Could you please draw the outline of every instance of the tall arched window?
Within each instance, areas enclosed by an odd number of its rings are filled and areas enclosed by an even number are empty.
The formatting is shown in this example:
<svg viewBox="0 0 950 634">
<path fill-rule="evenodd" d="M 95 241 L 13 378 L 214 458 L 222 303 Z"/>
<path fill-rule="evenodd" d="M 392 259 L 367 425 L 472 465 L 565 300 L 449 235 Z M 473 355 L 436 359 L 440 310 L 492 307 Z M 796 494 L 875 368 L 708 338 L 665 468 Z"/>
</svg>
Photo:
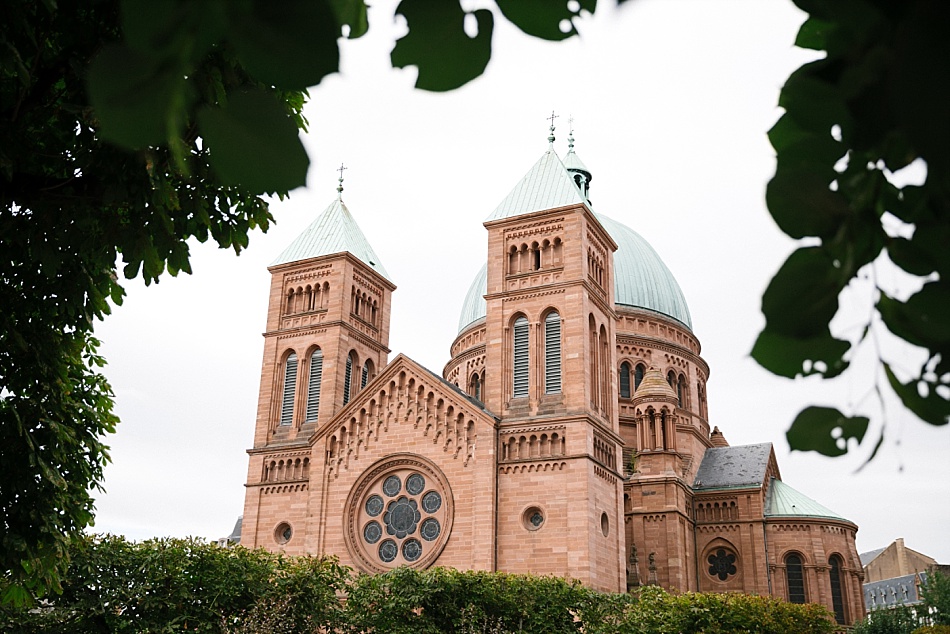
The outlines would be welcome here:
<svg viewBox="0 0 950 634">
<path fill-rule="evenodd" d="M 321 349 L 316 349 L 311 354 L 309 360 L 309 372 L 305 422 L 313 422 L 317 420 L 318 415 L 321 387 L 322 383 L 323 355 Z"/>
<path fill-rule="evenodd" d="M 354 361 L 354 353 L 351 353 L 347 358 L 345 365 L 344 377 L 343 400 L 343 405 L 347 405 L 350 400 L 352 387 L 352 377 Z"/>
<path fill-rule="evenodd" d="M 362 368 L 361 378 L 360 385 L 360 389 L 364 388 L 372 376 L 372 364 L 371 360 L 367 359 Z"/>
<path fill-rule="evenodd" d="M 514 323 L 513 334 L 513 398 L 528 397 L 529 379 L 528 320 L 522 316 L 516 319 Z"/>
<path fill-rule="evenodd" d="M 684 403 L 685 379 L 681 374 L 678 381 L 676 385 L 676 389 L 678 401 L 678 406 L 683 409 Z"/>
<path fill-rule="evenodd" d="M 472 375 L 470 383 L 470 388 L 472 396 L 477 400 L 481 401 L 481 391 L 482 387 L 480 378 L 477 373 Z"/>
<path fill-rule="evenodd" d="M 561 328 L 560 317 L 557 312 L 551 312 L 545 319 L 545 394 L 561 393 Z"/>
<path fill-rule="evenodd" d="M 630 368 L 630 364 L 626 362 L 622 362 L 620 369 L 619 377 L 620 391 L 620 396 L 623 398 L 631 398 L 631 389 L 630 380 L 631 376 Z"/>
<path fill-rule="evenodd" d="M 635 369 L 635 380 L 634 391 L 638 388 L 642 381 L 645 373 L 645 366 L 642 364 L 638 364 Z"/>
<path fill-rule="evenodd" d="M 786 575 L 786 579 L 788 590 L 788 601 L 792 603 L 802 604 L 806 603 L 803 568 L 802 558 L 795 553 L 785 556 Z"/>
<path fill-rule="evenodd" d="M 845 624 L 845 614 L 842 589 L 841 570 L 842 566 L 841 559 L 838 555 L 832 555 L 829 560 L 830 570 L 830 581 L 833 609 L 837 623 L 841 624 Z"/>
<path fill-rule="evenodd" d="M 291 425 L 293 421 L 294 398 L 295 394 L 298 364 L 296 353 L 291 352 L 288 356 L 285 362 L 280 421 L 280 425 Z"/>
</svg>

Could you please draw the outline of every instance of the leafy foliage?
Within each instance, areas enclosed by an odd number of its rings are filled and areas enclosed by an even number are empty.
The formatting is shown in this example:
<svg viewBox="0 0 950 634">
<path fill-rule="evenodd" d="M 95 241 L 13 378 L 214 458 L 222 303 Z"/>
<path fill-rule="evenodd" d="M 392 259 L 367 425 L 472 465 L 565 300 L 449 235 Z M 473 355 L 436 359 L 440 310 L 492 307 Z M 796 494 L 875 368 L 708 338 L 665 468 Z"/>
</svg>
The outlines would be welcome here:
<svg viewBox="0 0 950 634">
<path fill-rule="evenodd" d="M 334 628 L 341 625 L 342 608 L 336 594 L 345 587 L 348 572 L 333 560 L 307 557 L 288 558 L 257 550 L 240 548 L 226 549 L 194 539 L 164 539 L 133 543 L 114 536 L 85 537 L 75 539 L 70 550 L 72 561 L 63 580 L 63 595 L 44 603 L 39 609 L 8 609 L 0 628 L 7 632 L 196 631 L 200 632 L 251 631 L 263 622 L 279 621 L 288 632 L 318 632 L 320 627 Z"/>
<path fill-rule="evenodd" d="M 240 252 L 253 228 L 266 229 L 272 219 L 261 192 L 282 192 L 303 183 L 307 160 L 297 135 L 304 94 L 290 89 L 277 90 L 253 77 L 242 65 L 255 54 L 225 38 L 231 28 L 267 32 L 254 27 L 257 3 L 162 3 L 63 0 L 56 3 L 6 2 L 0 34 L 0 206 L 0 434 L 0 595 L 0 602 L 21 601 L 58 589 L 58 576 L 65 562 L 67 535 L 93 523 L 92 491 L 100 489 L 108 453 L 102 437 L 115 427 L 111 389 L 103 377 L 92 325 L 124 297 L 116 269 L 121 257 L 124 276 L 154 282 L 164 273 L 190 272 L 188 239 L 213 240 Z M 202 135 L 199 113 L 227 112 L 229 125 L 253 117 L 269 135 L 227 140 L 216 149 Z M 240 153 L 274 159 L 267 151 L 274 144 L 291 162 L 273 161 L 255 181 L 232 169 L 226 159 Z M 301 76 L 300 85 L 317 78 L 323 69 Z M 120 25 L 125 27 L 126 42 L 120 41 Z"/>
<path fill-rule="evenodd" d="M 950 419 L 950 259 L 950 119 L 950 90 L 942 80 L 950 71 L 950 44 L 944 36 L 950 26 L 950 5 L 934 0 L 794 0 L 809 16 L 798 34 L 797 46 L 826 52 L 825 58 L 803 65 L 785 82 L 779 103 L 786 111 L 768 135 L 777 153 L 777 170 L 767 189 L 766 200 L 772 217 L 785 234 L 808 242 L 789 256 L 763 295 L 762 309 L 767 321 L 751 355 L 766 369 L 785 377 L 816 375 L 831 379 L 847 370 L 854 346 L 866 343 L 879 323 L 903 341 L 927 350 L 927 360 L 916 371 L 898 370 L 897 360 L 880 360 L 889 385 L 908 409 L 928 424 L 945 425 Z M 893 264 L 925 281 L 921 289 L 905 300 L 892 297 L 875 284 L 875 310 L 854 342 L 833 337 L 828 325 L 838 312 L 838 295 L 855 279 L 874 267 L 884 252 Z M 861 416 L 849 417 L 829 408 L 810 408 L 800 414 L 787 435 L 792 448 L 839 456 L 848 450 L 833 433 L 863 439 L 868 420 Z M 902 185 L 896 174 L 916 161 L 926 168 L 926 179 L 922 185 Z M 896 219 L 910 231 L 887 231 Z"/>
<path fill-rule="evenodd" d="M 921 588 L 921 598 L 934 625 L 950 627 L 950 575 L 937 571 L 932 571 L 927 576 L 926 581 Z"/>
<path fill-rule="evenodd" d="M 382 575 L 353 575 L 333 559 L 282 556 L 238 547 L 226 549 L 191 539 L 165 539 L 134 543 L 113 535 L 78 538 L 71 546 L 72 562 L 63 581 L 63 594 L 45 602 L 39 609 L 9 608 L 0 613 L 0 630 L 15 633 L 128 631 L 266 633 L 330 631 L 364 633 L 584 632 L 588 634 L 651 634 L 753 631 L 768 634 L 825 634 L 835 630 L 830 614 L 821 606 L 788 604 L 777 599 L 736 594 L 671 594 L 657 587 L 645 587 L 637 594 L 600 593 L 560 578 L 442 569 L 420 571 L 403 567 Z"/>
</svg>

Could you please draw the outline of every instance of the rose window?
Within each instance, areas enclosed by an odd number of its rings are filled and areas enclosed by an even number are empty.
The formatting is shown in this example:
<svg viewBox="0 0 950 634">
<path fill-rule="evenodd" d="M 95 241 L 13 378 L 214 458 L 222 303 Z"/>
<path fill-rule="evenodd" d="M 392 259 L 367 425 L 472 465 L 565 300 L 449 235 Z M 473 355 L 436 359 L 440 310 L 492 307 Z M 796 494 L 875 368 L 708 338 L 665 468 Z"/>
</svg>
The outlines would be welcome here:
<svg viewBox="0 0 950 634">
<path fill-rule="evenodd" d="M 350 494 L 348 505 L 346 539 L 348 548 L 363 569 L 379 572 L 403 565 L 418 567 L 431 565 L 444 547 L 451 529 L 452 507 L 448 484 L 443 474 L 432 464 L 418 456 L 405 455 L 384 460 L 372 467 L 360 477 Z"/>
<path fill-rule="evenodd" d="M 707 559 L 709 566 L 708 572 L 712 576 L 717 577 L 721 581 L 726 581 L 728 577 L 737 573 L 737 567 L 735 566 L 736 556 L 723 548 L 719 548 L 715 552 L 710 554 Z"/>
</svg>

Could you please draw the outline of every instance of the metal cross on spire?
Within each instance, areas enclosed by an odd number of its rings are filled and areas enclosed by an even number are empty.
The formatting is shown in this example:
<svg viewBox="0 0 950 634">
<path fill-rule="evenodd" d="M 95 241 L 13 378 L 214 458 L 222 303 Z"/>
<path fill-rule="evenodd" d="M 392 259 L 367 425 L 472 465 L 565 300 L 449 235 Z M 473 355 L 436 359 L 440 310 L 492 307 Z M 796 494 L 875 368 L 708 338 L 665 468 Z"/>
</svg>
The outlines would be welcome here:
<svg viewBox="0 0 950 634">
<path fill-rule="evenodd" d="M 338 193 L 338 198 L 342 200 L 343 182 L 343 171 L 347 169 L 341 161 L 340 167 L 336 169 L 340 174 L 338 181 L 338 185 L 337 189 Z"/>
<path fill-rule="evenodd" d="M 553 143 L 555 139 L 554 133 L 555 129 L 554 120 L 560 116 L 556 115 L 553 109 L 551 114 L 548 118 L 550 121 L 550 130 L 548 138 L 549 143 L 553 148 Z"/>
<path fill-rule="evenodd" d="M 573 117 L 572 114 L 569 118 L 569 127 L 568 144 L 569 152 L 573 152 L 574 143 L 573 130 Z"/>
</svg>

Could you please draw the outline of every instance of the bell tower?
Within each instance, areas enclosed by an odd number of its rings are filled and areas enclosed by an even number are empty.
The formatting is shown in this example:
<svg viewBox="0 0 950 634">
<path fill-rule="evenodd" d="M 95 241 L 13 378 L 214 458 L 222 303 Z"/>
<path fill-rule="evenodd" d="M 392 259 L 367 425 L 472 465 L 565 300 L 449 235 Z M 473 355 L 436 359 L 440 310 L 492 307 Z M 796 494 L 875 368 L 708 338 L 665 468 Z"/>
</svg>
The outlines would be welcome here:
<svg viewBox="0 0 950 634">
<path fill-rule="evenodd" d="M 279 545 L 289 541 L 276 517 L 268 516 L 274 509 L 268 498 L 277 494 L 296 498 L 280 501 L 280 507 L 294 509 L 290 515 L 285 511 L 281 518 L 297 526 L 304 526 L 307 513 L 310 464 L 314 462 L 309 441 L 314 432 L 331 418 L 387 364 L 392 290 L 396 288 L 342 199 L 342 166 L 337 198 L 279 256 L 269 268 L 271 280 L 254 445 L 250 455 L 241 543 L 250 547 Z"/>
<path fill-rule="evenodd" d="M 582 190 L 553 149 L 553 124 L 548 149 L 487 220 L 488 256 L 486 306 L 486 366 L 496 370 L 486 376 L 484 405 L 501 418 L 498 529 L 499 569 L 515 572 L 538 572 L 572 577 L 602 590 L 623 590 L 623 555 L 621 453 L 617 407 L 615 324 L 612 252 L 618 247 L 593 213 L 586 195 L 589 172 Z M 552 542 L 574 544 L 556 548 Z"/>
</svg>

